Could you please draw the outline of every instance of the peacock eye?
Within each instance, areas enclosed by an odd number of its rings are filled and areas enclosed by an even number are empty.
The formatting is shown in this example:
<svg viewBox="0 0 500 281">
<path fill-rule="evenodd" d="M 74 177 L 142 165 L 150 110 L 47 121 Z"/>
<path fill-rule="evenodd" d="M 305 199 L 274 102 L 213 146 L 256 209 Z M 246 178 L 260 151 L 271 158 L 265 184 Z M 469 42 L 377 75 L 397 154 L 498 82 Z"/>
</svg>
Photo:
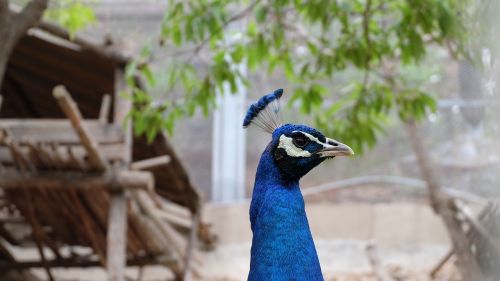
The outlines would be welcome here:
<svg viewBox="0 0 500 281">
<path fill-rule="evenodd" d="M 301 148 L 305 147 L 309 142 L 309 139 L 303 136 L 298 136 L 293 138 L 293 144 L 298 147 Z"/>
</svg>

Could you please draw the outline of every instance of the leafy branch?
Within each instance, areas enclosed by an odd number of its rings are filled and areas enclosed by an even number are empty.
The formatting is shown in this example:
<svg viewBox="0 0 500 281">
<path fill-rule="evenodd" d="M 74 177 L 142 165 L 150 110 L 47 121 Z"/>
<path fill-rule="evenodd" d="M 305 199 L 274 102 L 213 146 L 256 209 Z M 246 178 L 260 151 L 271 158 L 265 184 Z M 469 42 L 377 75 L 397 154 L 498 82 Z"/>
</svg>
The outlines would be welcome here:
<svg viewBox="0 0 500 281">
<path fill-rule="evenodd" d="M 238 80 L 248 83 L 235 65 L 244 63 L 251 72 L 283 72 L 293 88 L 291 103 L 298 104 L 301 112 L 312 116 L 317 126 L 326 132 L 354 145 L 356 150 L 373 145 L 395 112 L 400 119 L 421 118 L 436 107 L 434 98 L 421 87 L 406 82 L 410 78 L 395 70 L 420 63 L 424 60 L 430 48 L 449 49 L 454 59 L 468 56 L 465 47 L 467 30 L 464 23 L 464 16 L 470 11 L 469 1 L 442 0 L 320 0 L 307 1 L 275 0 L 260 1 L 216 0 L 197 1 L 191 0 L 179 2 L 171 1 L 163 23 L 161 41 L 181 49 L 174 53 L 167 80 L 168 93 L 182 91 L 183 95 L 155 105 L 152 98 L 147 106 L 135 107 L 133 114 L 135 119 L 150 114 L 152 110 L 162 118 L 150 118 L 145 121 L 143 132 L 157 131 L 166 128 L 171 132 L 177 119 L 183 116 L 190 116 L 200 108 L 206 115 L 215 105 L 216 91 L 227 83 L 234 93 L 238 88 Z M 228 26 L 244 19 L 246 24 L 233 37 Z M 202 51 L 209 58 L 206 64 L 200 65 L 195 59 Z M 392 67 L 393 73 L 391 77 L 380 75 L 380 71 Z M 145 73 L 139 69 L 139 74 L 154 76 L 149 72 Z"/>
</svg>

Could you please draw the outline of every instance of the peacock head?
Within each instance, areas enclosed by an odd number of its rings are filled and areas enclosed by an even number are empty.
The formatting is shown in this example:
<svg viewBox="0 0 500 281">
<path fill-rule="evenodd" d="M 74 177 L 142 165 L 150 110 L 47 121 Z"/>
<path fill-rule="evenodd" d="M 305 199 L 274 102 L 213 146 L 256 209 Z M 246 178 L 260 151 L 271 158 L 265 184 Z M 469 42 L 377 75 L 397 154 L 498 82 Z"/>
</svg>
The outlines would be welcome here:
<svg viewBox="0 0 500 281">
<path fill-rule="evenodd" d="M 283 93 L 283 89 L 279 89 L 263 97 L 249 108 L 243 124 L 244 127 L 254 124 L 272 135 L 272 139 L 266 150 L 272 156 L 274 163 L 279 169 L 284 178 L 291 180 L 298 180 L 312 169 L 327 159 L 339 156 L 349 156 L 354 154 L 353 150 L 348 146 L 333 139 L 325 137 L 322 133 L 315 129 L 306 125 L 288 124 L 281 124 L 279 113 L 279 100 Z"/>
</svg>

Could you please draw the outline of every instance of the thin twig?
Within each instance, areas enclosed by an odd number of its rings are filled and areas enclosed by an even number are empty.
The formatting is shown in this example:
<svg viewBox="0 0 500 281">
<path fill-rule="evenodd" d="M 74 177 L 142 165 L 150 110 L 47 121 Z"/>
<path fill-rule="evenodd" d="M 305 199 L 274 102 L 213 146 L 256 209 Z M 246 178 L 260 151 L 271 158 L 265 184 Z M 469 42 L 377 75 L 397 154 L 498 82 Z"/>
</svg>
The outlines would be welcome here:
<svg viewBox="0 0 500 281">
<path fill-rule="evenodd" d="M 241 19 L 248 15 L 260 1 L 261 0 L 255 0 L 248 6 L 240 12 L 234 15 L 225 22 L 223 23 L 219 29 L 212 33 L 208 36 L 195 47 L 195 48 L 189 51 L 193 52 L 187 60 L 188 65 L 193 59 L 213 37 L 224 31 L 227 26 L 231 23 Z"/>
</svg>

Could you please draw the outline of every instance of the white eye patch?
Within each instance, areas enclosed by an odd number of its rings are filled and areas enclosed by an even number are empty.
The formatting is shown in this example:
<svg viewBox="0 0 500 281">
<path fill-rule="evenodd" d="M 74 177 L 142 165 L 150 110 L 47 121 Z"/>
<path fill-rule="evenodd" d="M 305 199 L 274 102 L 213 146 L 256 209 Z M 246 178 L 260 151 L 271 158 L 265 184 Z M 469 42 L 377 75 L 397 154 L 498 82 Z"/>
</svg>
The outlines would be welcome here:
<svg viewBox="0 0 500 281">
<path fill-rule="evenodd" d="M 293 144 L 293 139 L 284 135 L 281 135 L 280 138 L 278 148 L 283 148 L 288 156 L 295 157 L 310 157 L 311 155 L 312 154 L 308 151 L 297 147 Z"/>
<path fill-rule="evenodd" d="M 311 152 L 302 149 L 298 147 L 293 144 L 293 139 L 284 135 L 281 135 L 280 138 L 278 148 L 280 148 L 284 149 L 287 155 L 293 157 L 309 157 L 312 155 Z M 323 145 L 322 141 L 321 143 L 316 137 L 304 132 L 300 132 L 302 133 L 313 142 L 315 142 L 321 145 Z M 295 131 L 293 132 L 297 132 L 299 131 Z"/>
</svg>

